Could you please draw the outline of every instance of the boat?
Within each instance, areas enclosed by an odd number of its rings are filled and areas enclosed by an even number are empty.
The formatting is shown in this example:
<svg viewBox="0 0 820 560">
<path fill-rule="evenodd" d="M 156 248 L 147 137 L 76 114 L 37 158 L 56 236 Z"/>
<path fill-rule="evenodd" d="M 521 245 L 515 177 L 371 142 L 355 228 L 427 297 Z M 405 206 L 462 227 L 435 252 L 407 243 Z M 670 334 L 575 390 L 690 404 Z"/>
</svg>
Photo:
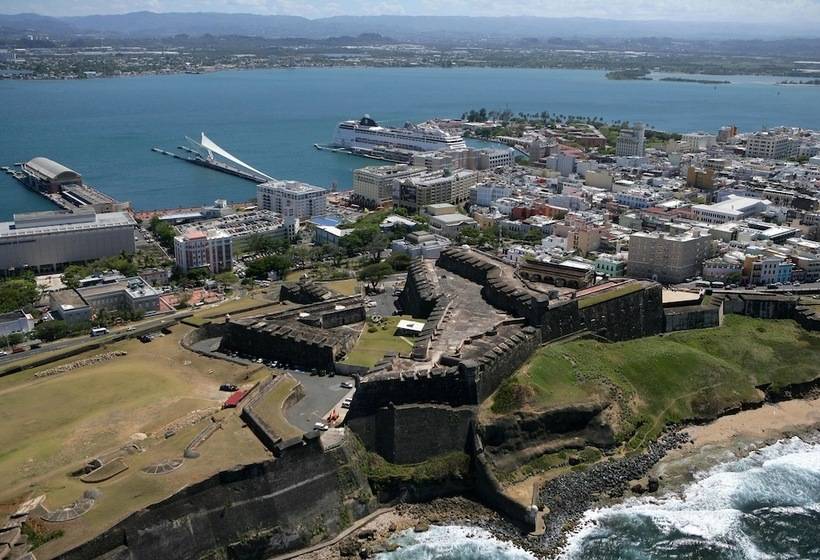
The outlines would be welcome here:
<svg viewBox="0 0 820 560">
<path fill-rule="evenodd" d="M 332 146 L 339 148 L 357 149 L 364 148 L 371 149 L 377 147 L 406 150 L 417 152 L 426 152 L 459 149 L 466 149 L 466 144 L 462 136 L 450 134 L 429 123 L 419 124 L 407 123 L 401 128 L 393 128 L 380 126 L 377 122 L 368 115 L 364 115 L 359 121 L 350 120 L 341 122 L 337 127 Z"/>
</svg>

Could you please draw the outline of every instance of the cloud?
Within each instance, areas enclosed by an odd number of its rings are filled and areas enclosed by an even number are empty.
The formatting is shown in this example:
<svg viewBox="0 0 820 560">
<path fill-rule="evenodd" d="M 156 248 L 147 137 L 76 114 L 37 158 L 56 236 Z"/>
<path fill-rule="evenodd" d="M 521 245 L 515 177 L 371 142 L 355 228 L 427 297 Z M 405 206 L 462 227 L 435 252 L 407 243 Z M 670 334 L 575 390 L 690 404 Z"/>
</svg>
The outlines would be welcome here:
<svg viewBox="0 0 820 560">
<path fill-rule="evenodd" d="M 820 22 L 820 0 L 574 0 L 570 2 L 566 0 L 1 0 L 0 9 L 3 13 L 34 12 L 49 15 L 82 15 L 119 13 L 144 10 L 163 12 L 178 11 L 182 12 L 205 11 L 300 15 L 311 18 L 339 15 L 433 15 L 587 17 L 625 19 L 650 19 L 765 23 L 769 21 L 785 21 Z"/>
</svg>

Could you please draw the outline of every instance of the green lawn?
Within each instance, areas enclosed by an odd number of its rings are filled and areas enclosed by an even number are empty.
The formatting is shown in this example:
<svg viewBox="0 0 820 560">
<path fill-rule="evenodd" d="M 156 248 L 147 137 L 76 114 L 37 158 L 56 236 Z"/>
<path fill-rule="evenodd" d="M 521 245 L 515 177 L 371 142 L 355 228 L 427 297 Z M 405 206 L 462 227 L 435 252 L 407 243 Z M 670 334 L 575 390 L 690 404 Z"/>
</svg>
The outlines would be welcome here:
<svg viewBox="0 0 820 560">
<path fill-rule="evenodd" d="M 583 340 L 543 347 L 525 367 L 503 385 L 493 397 L 492 411 L 502 413 L 523 407 L 537 410 L 600 399 L 612 401 L 619 412 L 620 436 L 638 447 L 647 436 L 656 434 L 666 423 L 707 416 L 744 402 L 756 402 L 762 397 L 756 386 L 769 383 L 776 387 L 820 377 L 820 334 L 805 331 L 792 321 L 759 320 L 728 314 L 722 328 L 683 332 L 613 344 Z"/>
<path fill-rule="evenodd" d="M 412 339 L 404 337 L 395 336 L 396 327 L 400 319 L 413 319 L 409 316 L 393 316 L 385 318 L 382 326 L 376 327 L 375 332 L 370 332 L 371 326 L 367 325 L 355 346 L 342 363 L 361 366 L 372 367 L 388 352 L 409 352 L 413 345 Z"/>
<path fill-rule="evenodd" d="M 598 294 L 595 294 L 579 299 L 578 307 L 581 309 L 623 296 L 642 290 L 643 286 L 637 282 L 630 282 L 623 286 L 613 288 Z"/>
</svg>

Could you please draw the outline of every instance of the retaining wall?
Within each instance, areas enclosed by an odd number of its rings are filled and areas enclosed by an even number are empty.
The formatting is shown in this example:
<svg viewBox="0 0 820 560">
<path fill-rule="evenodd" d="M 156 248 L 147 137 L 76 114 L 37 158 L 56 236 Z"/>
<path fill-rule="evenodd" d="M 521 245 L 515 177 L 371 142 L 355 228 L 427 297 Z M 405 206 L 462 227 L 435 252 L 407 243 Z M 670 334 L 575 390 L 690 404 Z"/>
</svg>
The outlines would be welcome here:
<svg viewBox="0 0 820 560">
<path fill-rule="evenodd" d="M 343 519 L 354 520 L 369 514 L 376 506 L 361 466 L 364 462 L 356 446 L 349 441 L 331 451 L 323 452 L 318 437 L 291 447 L 278 459 L 244 466 L 217 474 L 204 481 L 185 488 L 169 498 L 133 514 L 95 539 L 59 556 L 63 560 L 90 560 L 115 550 L 122 552 L 125 558 L 172 558 L 182 560 L 197 560 L 203 558 L 263 558 L 309 545 L 317 535 L 332 535 L 343 529 Z"/>
</svg>

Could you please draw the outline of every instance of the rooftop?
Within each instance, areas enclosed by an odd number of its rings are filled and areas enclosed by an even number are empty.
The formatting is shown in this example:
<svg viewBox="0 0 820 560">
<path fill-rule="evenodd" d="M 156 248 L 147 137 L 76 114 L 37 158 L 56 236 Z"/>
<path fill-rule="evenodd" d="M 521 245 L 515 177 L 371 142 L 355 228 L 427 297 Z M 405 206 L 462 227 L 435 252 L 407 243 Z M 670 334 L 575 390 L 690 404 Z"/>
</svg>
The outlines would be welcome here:
<svg viewBox="0 0 820 560">
<path fill-rule="evenodd" d="M 258 186 L 261 187 L 265 187 L 297 194 L 312 193 L 324 193 L 328 191 L 324 188 L 297 181 L 287 180 L 289 181 L 269 181 Z"/>
<path fill-rule="evenodd" d="M 24 166 L 24 170 L 31 171 L 42 176 L 44 178 L 50 180 L 72 180 L 81 181 L 81 175 L 57 162 L 44 157 L 36 157 L 28 161 Z"/>
<path fill-rule="evenodd" d="M 51 233 L 55 233 L 137 225 L 132 217 L 126 212 L 116 212 L 95 214 L 91 212 L 84 213 L 46 212 L 39 212 L 28 214 L 15 214 L 13 222 L 0 222 L 0 238 L 6 238 Z"/>
</svg>

